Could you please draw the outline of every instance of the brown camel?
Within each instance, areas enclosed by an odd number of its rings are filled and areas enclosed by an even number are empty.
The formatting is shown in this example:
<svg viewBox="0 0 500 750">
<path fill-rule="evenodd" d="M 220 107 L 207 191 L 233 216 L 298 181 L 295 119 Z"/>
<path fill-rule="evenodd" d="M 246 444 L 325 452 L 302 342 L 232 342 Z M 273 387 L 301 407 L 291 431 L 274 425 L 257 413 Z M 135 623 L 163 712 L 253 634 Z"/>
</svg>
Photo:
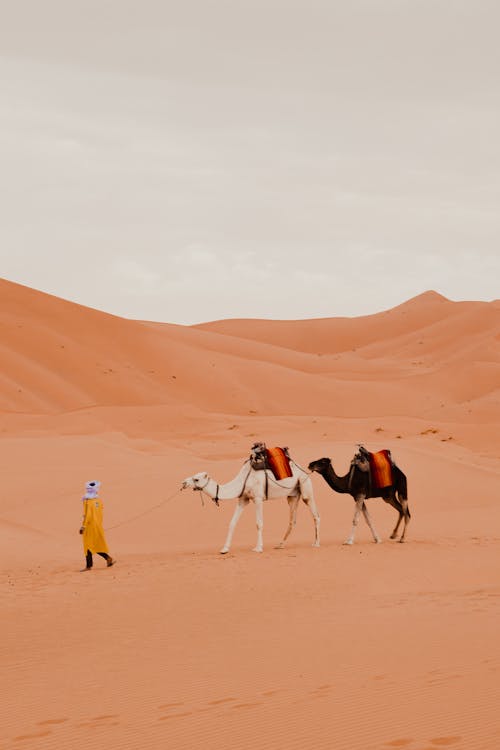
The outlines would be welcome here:
<svg viewBox="0 0 500 750">
<path fill-rule="evenodd" d="M 355 531 L 360 513 L 362 513 L 370 529 L 376 543 L 380 544 L 381 540 L 373 525 L 367 510 L 365 500 L 372 497 L 380 497 L 395 508 L 399 514 L 399 518 L 390 538 L 395 540 L 402 520 L 404 519 L 404 527 L 399 541 L 403 542 L 405 538 L 406 528 L 410 518 L 407 496 L 407 480 L 405 474 L 396 466 L 392 464 L 393 484 L 382 489 L 372 486 L 369 472 L 361 470 L 353 460 L 350 471 L 344 476 L 338 476 L 333 468 L 330 458 L 324 457 L 309 463 L 308 470 L 318 472 L 333 490 L 339 493 L 349 494 L 354 498 L 356 504 L 351 533 L 344 544 L 353 544 Z"/>
</svg>

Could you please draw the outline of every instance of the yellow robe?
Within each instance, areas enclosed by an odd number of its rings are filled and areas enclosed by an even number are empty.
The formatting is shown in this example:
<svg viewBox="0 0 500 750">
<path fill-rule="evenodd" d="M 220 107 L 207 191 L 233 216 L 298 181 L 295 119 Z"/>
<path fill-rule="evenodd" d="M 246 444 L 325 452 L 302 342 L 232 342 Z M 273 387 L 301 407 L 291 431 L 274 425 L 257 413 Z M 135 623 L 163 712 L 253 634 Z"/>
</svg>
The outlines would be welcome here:
<svg viewBox="0 0 500 750">
<path fill-rule="evenodd" d="M 83 545 L 85 555 L 88 549 L 93 553 L 103 552 L 108 553 L 109 551 L 104 534 L 103 523 L 103 504 L 100 498 L 86 499 L 83 501 L 84 515 L 82 525 L 84 527 L 83 538 Z"/>
</svg>

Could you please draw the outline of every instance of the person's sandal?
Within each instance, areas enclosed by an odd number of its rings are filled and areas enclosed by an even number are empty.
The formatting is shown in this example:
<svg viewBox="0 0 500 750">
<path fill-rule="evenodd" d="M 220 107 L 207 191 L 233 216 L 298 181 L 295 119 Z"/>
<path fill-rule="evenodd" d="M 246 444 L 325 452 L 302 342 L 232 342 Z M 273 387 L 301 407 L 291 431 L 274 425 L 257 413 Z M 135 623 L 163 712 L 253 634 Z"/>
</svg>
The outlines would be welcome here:
<svg viewBox="0 0 500 750">
<path fill-rule="evenodd" d="M 114 565 L 116 561 L 115 559 L 111 558 L 110 558 L 106 561 L 107 567 L 110 567 Z"/>
</svg>

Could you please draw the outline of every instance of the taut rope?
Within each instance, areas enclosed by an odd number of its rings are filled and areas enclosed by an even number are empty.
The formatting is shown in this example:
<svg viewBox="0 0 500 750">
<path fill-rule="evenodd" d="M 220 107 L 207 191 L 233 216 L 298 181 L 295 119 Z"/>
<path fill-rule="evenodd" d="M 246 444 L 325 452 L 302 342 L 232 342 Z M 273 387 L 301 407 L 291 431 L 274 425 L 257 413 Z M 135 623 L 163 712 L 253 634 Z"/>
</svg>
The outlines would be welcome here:
<svg viewBox="0 0 500 750">
<path fill-rule="evenodd" d="M 176 490 L 172 495 L 164 499 L 157 504 L 151 507 L 132 517 L 110 527 L 106 527 L 106 531 L 118 528 L 118 527 L 138 519 L 143 516 L 148 514 L 154 510 L 169 502 L 177 495 L 181 492 L 181 488 Z"/>
</svg>

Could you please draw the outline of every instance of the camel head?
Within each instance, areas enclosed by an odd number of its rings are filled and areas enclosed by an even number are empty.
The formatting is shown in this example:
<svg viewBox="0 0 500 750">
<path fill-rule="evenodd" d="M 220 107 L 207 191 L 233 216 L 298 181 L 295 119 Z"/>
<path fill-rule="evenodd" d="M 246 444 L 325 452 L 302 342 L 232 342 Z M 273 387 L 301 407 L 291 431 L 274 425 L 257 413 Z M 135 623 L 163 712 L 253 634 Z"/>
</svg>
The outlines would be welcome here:
<svg viewBox="0 0 500 750">
<path fill-rule="evenodd" d="M 194 475 L 183 480 L 182 485 L 182 490 L 190 487 L 194 490 L 198 490 L 201 491 L 208 483 L 209 479 L 209 475 L 205 472 L 201 472 Z"/>
<path fill-rule="evenodd" d="M 323 474 L 328 468 L 331 464 L 331 459 L 327 457 L 324 457 L 311 462 L 310 462 L 308 466 L 309 471 L 313 472 L 317 472 Z"/>
</svg>

